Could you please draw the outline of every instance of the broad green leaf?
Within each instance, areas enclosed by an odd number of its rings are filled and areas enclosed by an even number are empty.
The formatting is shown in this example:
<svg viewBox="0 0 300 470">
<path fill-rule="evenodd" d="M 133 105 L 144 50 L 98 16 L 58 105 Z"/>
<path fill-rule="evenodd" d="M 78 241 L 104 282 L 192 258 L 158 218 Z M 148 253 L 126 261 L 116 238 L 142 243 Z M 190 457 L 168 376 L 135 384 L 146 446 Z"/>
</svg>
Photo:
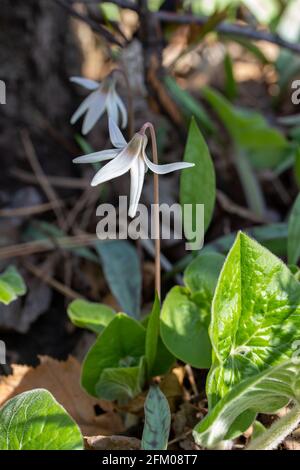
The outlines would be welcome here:
<svg viewBox="0 0 300 470">
<path fill-rule="evenodd" d="M 225 259 L 225 257 L 217 253 L 208 253 L 199 256 L 186 268 L 184 275 L 184 281 L 186 288 L 177 286 L 170 291 L 164 302 L 161 317 L 161 333 L 163 341 L 169 350 L 178 358 L 193 365 L 194 367 L 207 368 L 211 365 L 211 347 L 208 335 L 208 327 L 210 319 L 210 312 L 212 300 L 218 277 Z"/>
<path fill-rule="evenodd" d="M 182 172 L 180 176 L 180 202 L 184 210 L 184 204 L 191 204 L 193 209 L 192 214 L 192 219 L 185 222 L 185 228 L 188 232 L 191 226 L 195 231 L 196 211 L 196 204 L 204 204 L 204 230 L 206 231 L 211 221 L 215 205 L 216 189 L 215 173 L 213 163 L 208 148 L 200 131 L 194 119 L 191 121 L 184 157 L 184 161 L 195 164 L 195 166 L 189 170 Z"/>
<path fill-rule="evenodd" d="M 172 354 L 179 359 L 190 364 L 195 367 L 202 368 L 209 368 L 211 363 L 211 346 L 208 334 L 208 329 L 210 318 L 210 308 L 212 296 L 206 293 L 195 294 L 191 294 L 187 288 L 176 286 L 171 289 L 164 302 L 161 315 L 161 325 L 160 329 L 163 342 Z"/>
<path fill-rule="evenodd" d="M 122 240 L 97 242 L 95 246 L 100 257 L 105 277 L 114 296 L 115 296 L 123 311 L 134 318 L 138 318 L 140 313 L 141 289 L 141 272 L 139 259 L 136 250 L 128 241 Z"/>
<path fill-rule="evenodd" d="M 115 312 L 112 308 L 108 306 L 103 304 L 90 302 L 85 300 L 77 299 L 72 302 L 68 307 L 67 313 L 72 323 L 78 327 L 82 328 L 86 328 L 98 334 L 100 334 L 115 316 Z"/>
<path fill-rule="evenodd" d="M 120 368 L 135 368 L 139 366 L 141 358 L 145 353 L 145 344 L 146 330 L 140 323 L 124 314 L 120 313 L 115 315 L 114 319 L 107 326 L 88 352 L 83 364 L 81 381 L 84 389 L 90 394 L 94 396 L 98 396 L 98 392 L 103 386 L 103 372 L 105 377 L 107 377 L 106 370 Z M 131 378 L 127 383 L 128 374 L 126 371 L 123 375 L 124 379 L 123 391 L 125 387 L 131 387 Z M 120 376 L 119 371 L 118 380 Z"/>
<path fill-rule="evenodd" d="M 218 92 L 208 87 L 203 87 L 202 93 L 219 116 L 231 137 L 237 146 L 247 152 L 247 156 L 251 162 L 255 167 L 260 169 L 269 168 L 276 168 L 283 159 L 289 146 L 288 142 L 280 131 L 275 128 L 270 126 L 262 115 L 254 111 L 235 107 Z"/>
<path fill-rule="evenodd" d="M 7 305 L 26 293 L 26 287 L 24 282 L 17 270 L 14 266 L 9 266 L 4 273 L 0 275 L 0 303 Z"/>
<path fill-rule="evenodd" d="M 205 109 L 202 104 L 198 101 L 187 91 L 180 87 L 174 79 L 170 76 L 165 76 L 165 83 L 168 89 L 175 99 L 182 107 L 183 111 L 187 112 L 187 118 L 190 119 L 191 115 L 195 117 L 200 125 L 206 129 L 211 132 L 215 132 L 215 127 L 213 123 Z"/>
<path fill-rule="evenodd" d="M 297 265 L 300 255 L 300 193 L 296 199 L 293 205 L 290 215 L 288 225 L 288 238 L 287 245 L 288 259 L 288 263 Z"/>
<path fill-rule="evenodd" d="M 254 416 L 258 413 L 274 413 L 283 407 L 287 405 L 290 400 L 299 401 L 300 397 L 300 365 L 299 361 L 291 359 L 277 366 L 270 367 L 266 370 L 240 382 L 227 393 L 216 405 L 213 409 L 195 428 L 193 434 L 196 443 L 202 446 L 209 447 L 213 447 L 221 441 L 227 438 L 227 434 L 232 425 L 242 413 L 249 412 Z"/>
<path fill-rule="evenodd" d="M 165 396 L 160 390 L 158 386 L 151 386 L 146 399 L 144 408 L 145 410 L 145 421 L 142 439 L 142 450 L 166 450 L 167 448 L 171 422 L 171 415 L 168 402 Z"/>
<path fill-rule="evenodd" d="M 83 450 L 83 439 L 80 430 L 77 425 L 64 409 L 47 390 L 39 389 L 35 389 L 21 394 L 9 400 L 0 410 L 0 450 Z"/>
<path fill-rule="evenodd" d="M 95 387 L 97 396 L 107 400 L 116 400 L 120 403 L 124 403 L 141 393 L 145 382 L 146 376 L 145 358 L 142 356 L 136 366 L 112 368 L 106 368 L 102 373 Z M 132 364 L 137 362 L 132 359 Z M 129 359 L 127 363 L 131 363 Z"/>
<path fill-rule="evenodd" d="M 217 282 L 221 269 L 224 263 L 225 259 L 224 255 L 217 253 L 203 253 L 198 256 L 189 264 L 184 273 L 184 283 L 191 293 L 196 293 L 202 291 L 206 292 L 208 296 L 212 298 Z"/>
<path fill-rule="evenodd" d="M 287 360 L 293 354 L 292 343 L 300 338 L 300 285 L 293 275 L 283 262 L 263 247 L 243 233 L 239 233 L 234 244 L 229 253 L 218 281 L 212 305 L 212 317 L 209 331 L 213 349 L 213 362 L 207 382 L 207 392 L 210 408 L 214 407 L 222 397 L 228 393 L 232 387 L 247 377 L 253 376 L 269 367 Z"/>
</svg>

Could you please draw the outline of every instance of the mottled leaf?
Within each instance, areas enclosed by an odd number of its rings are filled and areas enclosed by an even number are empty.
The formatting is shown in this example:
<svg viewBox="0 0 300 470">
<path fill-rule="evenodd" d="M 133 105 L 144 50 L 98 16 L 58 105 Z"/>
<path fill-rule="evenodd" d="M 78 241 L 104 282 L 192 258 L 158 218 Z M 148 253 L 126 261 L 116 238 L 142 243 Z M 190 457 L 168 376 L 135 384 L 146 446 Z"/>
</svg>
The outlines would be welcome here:
<svg viewBox="0 0 300 470">
<path fill-rule="evenodd" d="M 165 450 L 167 449 L 171 420 L 171 415 L 168 402 L 164 395 L 160 390 L 158 386 L 151 386 L 147 396 L 144 409 L 145 409 L 145 421 L 142 439 L 142 450 Z"/>
</svg>

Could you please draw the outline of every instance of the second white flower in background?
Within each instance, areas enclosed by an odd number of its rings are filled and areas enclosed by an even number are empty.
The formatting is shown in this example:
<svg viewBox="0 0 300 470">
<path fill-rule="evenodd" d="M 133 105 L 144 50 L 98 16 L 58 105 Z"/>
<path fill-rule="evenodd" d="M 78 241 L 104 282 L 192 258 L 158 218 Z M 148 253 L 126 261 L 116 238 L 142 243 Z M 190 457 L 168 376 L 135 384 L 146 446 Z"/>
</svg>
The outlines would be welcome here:
<svg viewBox="0 0 300 470">
<path fill-rule="evenodd" d="M 128 213 L 131 218 L 135 217 L 143 186 L 145 173 L 148 168 L 155 173 L 160 174 L 165 174 L 194 166 L 193 163 L 179 162 L 161 165 L 157 165 L 150 161 L 146 155 L 147 137 L 143 132 L 136 132 L 128 144 L 120 130 L 113 120 L 109 117 L 109 127 L 110 139 L 115 148 L 101 151 L 79 157 L 73 160 L 76 163 L 93 163 L 108 160 L 112 160 L 97 172 L 90 185 L 95 186 L 120 176 L 129 171 L 131 175 L 130 204 Z"/>
<path fill-rule="evenodd" d="M 110 76 L 100 83 L 83 77 L 71 77 L 70 81 L 92 91 L 92 92 L 81 104 L 77 110 L 73 115 L 71 119 L 71 123 L 74 124 L 85 114 L 81 133 L 85 135 L 89 133 L 96 123 L 101 118 L 105 111 L 107 111 L 108 116 L 124 129 L 127 125 L 127 111 L 123 102 L 116 90 L 116 82 L 115 78 Z"/>
</svg>

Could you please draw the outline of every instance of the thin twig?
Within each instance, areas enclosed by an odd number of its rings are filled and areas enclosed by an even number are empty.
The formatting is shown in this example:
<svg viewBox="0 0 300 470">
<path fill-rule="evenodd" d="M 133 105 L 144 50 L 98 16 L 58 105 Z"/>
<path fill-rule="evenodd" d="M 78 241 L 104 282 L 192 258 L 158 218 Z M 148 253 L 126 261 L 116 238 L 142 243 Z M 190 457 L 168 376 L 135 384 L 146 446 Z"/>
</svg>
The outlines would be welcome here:
<svg viewBox="0 0 300 470">
<path fill-rule="evenodd" d="M 219 190 L 217 190 L 217 199 L 220 204 L 225 211 L 229 213 L 237 215 L 242 218 L 249 220 L 255 223 L 265 223 L 266 219 L 259 216 L 248 209 L 241 206 L 240 206 L 231 200 L 226 194 Z"/>
<path fill-rule="evenodd" d="M 18 257 L 28 256 L 34 254 L 41 253 L 57 249 L 58 245 L 62 249 L 70 249 L 78 247 L 92 245 L 98 240 L 95 235 L 87 234 L 81 234 L 71 237 L 59 237 L 55 239 L 55 244 L 51 239 L 27 242 L 0 248 L 0 259 L 6 259 Z"/>
<path fill-rule="evenodd" d="M 41 204 L 37 204 L 32 206 L 26 207 L 14 208 L 8 209 L 4 209 L 0 210 L 0 217 L 24 217 L 31 216 L 47 212 L 53 210 L 53 204 L 52 202 L 48 203 Z M 54 204 L 58 207 L 62 206 L 62 201 L 58 201 Z"/>
<path fill-rule="evenodd" d="M 119 8 L 129 9 L 135 11 L 137 11 L 138 10 L 137 5 L 135 5 L 132 1 L 122 0 L 110 0 L 110 3 L 112 3 L 115 5 L 121 7 Z M 76 3 L 87 4 L 95 4 L 95 3 L 99 4 L 103 2 L 103 0 L 69 0 L 69 2 L 74 4 Z"/>
<path fill-rule="evenodd" d="M 109 42 L 119 46 L 121 47 L 122 45 L 111 33 L 97 22 L 73 9 L 70 3 L 66 0 L 54 0 L 62 7 L 72 16 L 84 22 L 89 25 L 92 29 L 94 31 L 99 34 Z"/>
<path fill-rule="evenodd" d="M 47 178 L 50 184 L 54 187 L 69 189 L 86 189 L 89 185 L 89 181 L 81 178 L 64 177 L 56 176 L 48 176 Z M 12 176 L 26 183 L 35 184 L 39 184 L 38 180 L 36 176 L 30 173 L 20 169 L 15 168 L 10 171 L 10 173 Z"/>
<path fill-rule="evenodd" d="M 25 264 L 24 262 L 24 267 L 31 273 L 56 290 L 65 296 L 73 300 L 75 299 L 82 298 L 82 296 L 67 286 L 63 284 L 57 280 L 47 275 L 44 271 L 44 270 L 37 267 L 30 263 L 26 262 Z"/>
<path fill-rule="evenodd" d="M 222 22 L 215 27 L 215 31 L 223 35 L 236 36 L 254 40 L 255 41 L 266 41 L 290 50 L 300 55 L 300 44 L 290 42 L 277 35 L 264 30 L 256 30 L 250 27 L 226 22 Z M 160 21 L 165 23 L 188 24 L 193 24 L 204 25 L 210 20 L 206 17 L 195 16 L 190 14 L 179 14 L 163 11 L 157 11 L 155 14 Z"/>
<path fill-rule="evenodd" d="M 59 199 L 46 176 L 39 162 L 34 148 L 28 132 L 24 129 L 21 133 L 21 137 L 25 151 L 27 157 L 31 166 L 40 185 L 52 206 L 54 212 L 61 228 L 65 227 L 64 226 L 64 215 L 60 205 L 58 205 Z"/>
</svg>

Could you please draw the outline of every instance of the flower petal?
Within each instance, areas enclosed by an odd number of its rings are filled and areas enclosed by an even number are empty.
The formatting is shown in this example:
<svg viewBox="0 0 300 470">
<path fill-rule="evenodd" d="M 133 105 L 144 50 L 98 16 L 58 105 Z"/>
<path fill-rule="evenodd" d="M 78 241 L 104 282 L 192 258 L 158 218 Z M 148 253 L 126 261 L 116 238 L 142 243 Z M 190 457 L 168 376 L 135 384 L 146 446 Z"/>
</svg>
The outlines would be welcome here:
<svg viewBox="0 0 300 470">
<path fill-rule="evenodd" d="M 101 84 L 95 81 L 82 77 L 72 77 L 71 76 L 70 81 L 84 87 L 85 88 L 89 90 L 96 90 L 100 85 Z"/>
<path fill-rule="evenodd" d="M 113 119 L 109 117 L 109 129 L 110 139 L 113 145 L 117 148 L 121 148 L 126 147 L 127 143 L 122 133 Z"/>
<path fill-rule="evenodd" d="M 133 156 L 132 154 L 128 152 L 127 147 L 122 151 L 120 152 L 118 156 L 108 163 L 96 173 L 91 183 L 91 186 L 95 186 L 120 176 L 126 173 L 130 168 L 137 157 L 137 155 Z"/>
<path fill-rule="evenodd" d="M 155 173 L 160 174 L 165 174 L 169 173 L 187 168 L 193 167 L 194 165 L 193 163 L 181 162 L 172 163 L 168 164 L 161 165 L 157 165 L 151 162 L 147 157 L 145 152 L 144 151 L 143 157 L 149 169 Z"/>
<path fill-rule="evenodd" d="M 119 125 L 119 114 L 117 105 L 114 98 L 114 95 L 111 91 L 108 95 L 107 102 L 107 112 L 110 119 L 118 125 Z"/>
<path fill-rule="evenodd" d="M 128 118 L 127 111 L 122 99 L 120 97 L 117 93 L 116 90 L 114 93 L 115 97 L 115 101 L 120 112 L 122 119 L 121 127 L 124 128 L 127 126 Z"/>
<path fill-rule="evenodd" d="M 93 92 L 94 98 L 90 104 L 89 108 L 83 122 L 82 133 L 85 135 L 90 132 L 96 123 L 101 117 L 104 112 L 105 108 L 106 100 L 106 95 L 102 93 L 97 90 L 97 91 Z"/>
<path fill-rule="evenodd" d="M 137 209 L 141 195 L 142 190 L 144 181 L 145 170 L 145 166 L 146 166 L 144 162 L 141 158 L 137 158 L 134 162 L 130 169 L 131 176 L 130 199 L 130 204 L 128 214 L 131 218 L 135 217 Z"/>
<path fill-rule="evenodd" d="M 94 99 L 93 93 L 86 98 L 84 100 L 78 108 L 71 118 L 71 124 L 75 124 L 78 120 L 89 108 Z"/>
<path fill-rule="evenodd" d="M 74 159 L 73 158 L 73 163 L 92 163 L 99 162 L 112 159 L 116 157 L 118 155 L 119 151 L 115 149 L 109 149 L 97 152 L 96 152 L 86 155 L 81 156 Z"/>
</svg>

